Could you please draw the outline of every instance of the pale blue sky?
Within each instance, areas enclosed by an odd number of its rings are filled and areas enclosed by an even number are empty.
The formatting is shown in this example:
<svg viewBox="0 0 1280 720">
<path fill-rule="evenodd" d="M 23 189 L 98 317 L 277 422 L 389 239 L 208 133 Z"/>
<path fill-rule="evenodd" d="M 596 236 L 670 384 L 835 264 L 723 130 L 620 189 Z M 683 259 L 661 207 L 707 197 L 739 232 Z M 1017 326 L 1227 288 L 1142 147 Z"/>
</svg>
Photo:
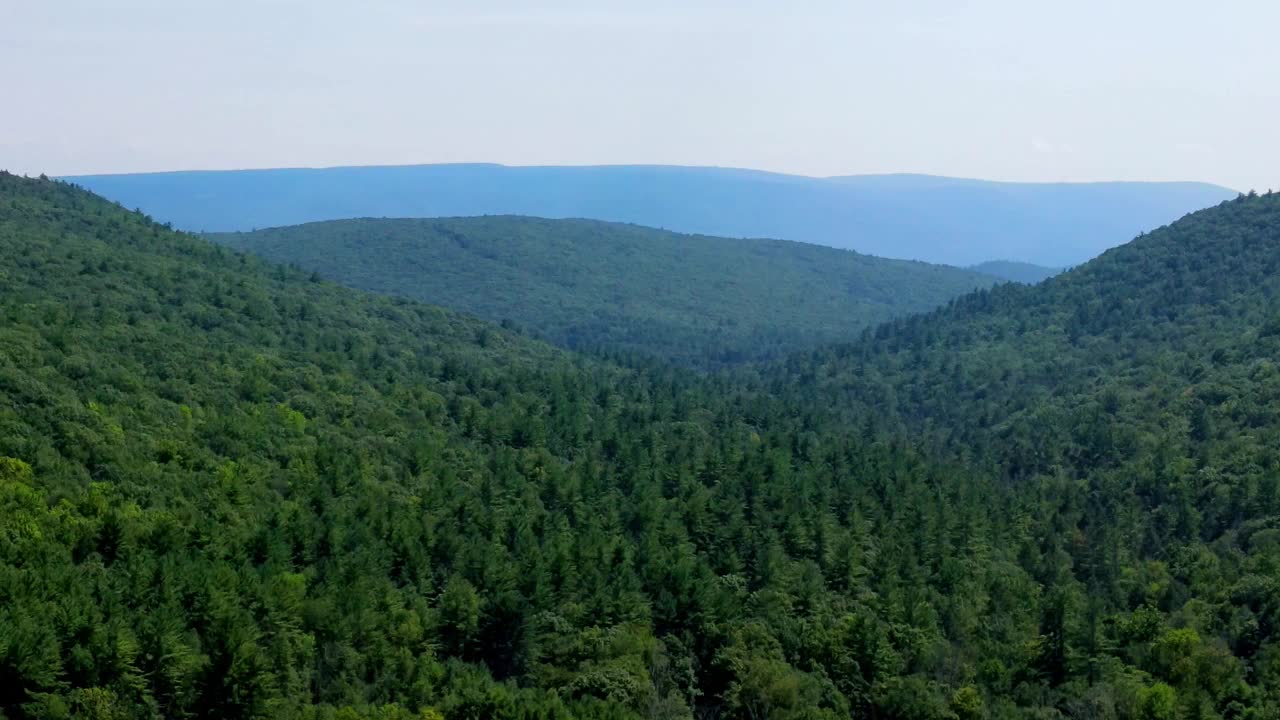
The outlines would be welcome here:
<svg viewBox="0 0 1280 720">
<path fill-rule="evenodd" d="M 1080 0 L 1052 4 L 1033 0 L 866 2 L 707 0 L 624 2 L 564 0 L 533 5 L 508 1 L 308 0 L 0 0 L 0 98 L 0 167 L 27 173 L 63 174 L 181 169 L 483 161 L 517 164 L 659 163 L 738 166 L 816 175 L 882 172 L 918 172 L 1012 180 L 1204 180 L 1242 189 L 1280 187 L 1280 42 L 1280 4 L 1271 0 Z"/>
</svg>

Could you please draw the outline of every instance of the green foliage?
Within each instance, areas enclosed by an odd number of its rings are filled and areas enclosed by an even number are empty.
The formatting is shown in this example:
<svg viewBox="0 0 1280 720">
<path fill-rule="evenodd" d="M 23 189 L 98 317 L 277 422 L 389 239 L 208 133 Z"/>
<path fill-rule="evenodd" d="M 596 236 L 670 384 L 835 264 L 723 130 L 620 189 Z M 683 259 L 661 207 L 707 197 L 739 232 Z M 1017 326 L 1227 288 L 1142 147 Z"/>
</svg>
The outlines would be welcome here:
<svg viewBox="0 0 1280 720">
<path fill-rule="evenodd" d="M 734 239 L 679 234 L 632 225 L 593 221 L 496 216 L 442 219 L 360 219 L 316 223 L 244 233 L 212 234 L 212 240 L 277 261 L 291 263 L 351 286 L 433 303 L 497 322 L 512 323 L 554 343 L 573 348 L 655 357 L 703 368 L 776 357 L 825 342 L 852 339 L 864 328 L 889 318 L 932 309 L 961 294 L 996 282 L 990 275 L 926 263 L 884 259 L 822 246 L 774 240 Z"/>
<path fill-rule="evenodd" d="M 1280 493 L 1276 484 L 1280 337 L 1264 332 L 1274 315 L 1280 199 L 1260 196 L 1204 212 L 1040 286 L 979 292 L 933 315 L 876 329 L 864 342 L 793 359 L 774 368 L 705 376 L 659 364 L 620 368 L 412 301 L 360 294 L 168 230 L 65 184 L 0 176 L 0 711 L 4 717 L 349 718 L 1270 718 L 1280 707 Z"/>
<path fill-rule="evenodd" d="M 1171 687 L 1163 683 L 1157 683 L 1140 691 L 1139 700 L 1140 716 L 1141 720 L 1173 720 L 1176 716 L 1176 691 Z"/>
<path fill-rule="evenodd" d="M 956 483 L 940 498 L 929 489 L 939 476 L 964 477 L 899 447 L 809 427 L 813 414 L 797 401 L 660 366 L 628 371 L 564 353 L 499 328 L 403 300 L 362 295 L 177 234 L 66 185 L 0 176 L 0 245 L 5 283 L 0 298 L 0 709 L 6 716 L 335 717 L 685 718 L 759 709 L 799 718 L 876 707 L 878 684 L 901 672 L 921 672 L 925 637 L 939 642 L 934 612 L 920 614 L 894 587 L 932 572 L 875 551 L 879 538 L 907 546 L 913 506 L 883 503 L 878 487 L 854 479 L 882 474 L 900 494 L 987 512 L 951 493 L 990 493 L 981 479 Z M 947 555 L 977 561 L 958 539 L 946 539 Z"/>
<path fill-rule="evenodd" d="M 792 359 L 764 383 L 825 398 L 835 414 L 824 423 L 851 423 L 872 414 L 883 431 L 906 434 L 938 456 L 962 459 L 970 468 L 998 478 L 1023 515 L 1014 519 L 1020 564 L 1044 589 L 1032 669 L 1055 703 L 1103 703 L 1123 716 L 1198 717 L 1228 714 L 1233 706 L 1275 709 L 1255 664 L 1280 640 L 1276 611 L 1277 565 L 1272 547 L 1280 521 L 1280 414 L 1280 375 L 1275 364 L 1280 342 L 1271 331 L 1280 289 L 1280 195 L 1244 197 L 1192 215 L 1035 287 L 1008 285 L 966 296 L 931 314 L 892 322 L 864 335 L 860 342 Z"/>
</svg>

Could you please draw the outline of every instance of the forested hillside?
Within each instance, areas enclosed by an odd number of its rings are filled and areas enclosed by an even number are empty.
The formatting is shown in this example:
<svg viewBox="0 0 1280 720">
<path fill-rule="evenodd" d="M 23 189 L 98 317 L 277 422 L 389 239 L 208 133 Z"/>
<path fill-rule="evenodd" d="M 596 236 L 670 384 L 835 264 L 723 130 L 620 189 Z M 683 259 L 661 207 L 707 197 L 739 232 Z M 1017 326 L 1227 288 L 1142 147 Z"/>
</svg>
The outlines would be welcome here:
<svg viewBox="0 0 1280 720">
<path fill-rule="evenodd" d="M 797 358 L 775 368 L 703 376 L 656 364 L 621 370 L 431 306 L 345 289 L 170 230 L 65 184 L 0 175 L 0 710 L 5 717 L 592 718 L 1274 718 L 1280 710 L 1280 521 L 1276 454 L 1279 332 L 1270 300 L 1280 256 L 1280 197 L 1248 198 L 1203 212 L 1046 283 L 981 291 L 930 315 L 869 331 L 866 341 Z"/>
<path fill-rule="evenodd" d="M 963 266 L 1001 258 L 1061 268 L 1083 262 L 1141 232 L 1234 196 L 1236 191 L 1210 184 L 1189 182 L 1017 183 L 905 174 L 811 177 L 730 168 L 661 166 L 516 167 L 486 164 L 201 171 L 88 176 L 67 178 L 130 208 L 137 208 L 182 229 L 201 232 L 238 231 L 358 217 L 446 217 L 502 214 L 607 220 L 724 237 L 766 237 L 829 245 L 881 257 L 901 258 Z"/>
<path fill-rule="evenodd" d="M 597 349 L 654 357 L 702 367 L 779 357 L 828 342 L 854 339 L 863 328 L 897 316 L 932 309 L 959 295 L 996 282 L 990 275 L 949 267 L 871 257 L 820 246 L 774 240 L 742 240 L 678 234 L 630 225 L 582 220 L 552 220 L 524 217 L 478 217 L 422 220 L 348 220 L 211 236 L 217 242 L 310 270 L 353 287 L 421 300 L 496 321 L 509 321 L 555 343 L 577 349 Z"/>
<path fill-rule="evenodd" d="M 1064 459 L 1049 450 L 1063 447 L 1070 434 L 1093 408 L 1117 416 L 1114 429 L 1187 427 L 1188 421 L 1231 422 L 1232 438 L 1249 437 L 1271 426 L 1269 368 L 1279 343 L 1280 315 L 1274 300 L 1280 290 L 1280 195 L 1242 197 L 1150 233 L 1081 267 L 1034 286 L 1011 284 L 965 296 L 932 313 L 898 320 L 865 333 L 861 342 L 821 350 L 811 357 L 793 357 L 792 369 L 815 378 L 825 391 L 847 390 L 851 401 L 874 408 L 877 415 L 899 418 L 909 427 L 930 429 L 962 444 L 977 443 L 1003 453 L 1030 452 L 1034 470 L 1043 470 Z M 1037 433 L 1035 438 L 1019 438 L 1021 430 Z"/>
<path fill-rule="evenodd" d="M 971 712 L 1001 700 L 972 675 L 973 657 L 1003 658 L 1013 668 L 1037 633 L 1035 592 L 1000 521 L 1007 503 L 981 478 L 937 467 L 899 446 L 812 425 L 813 414 L 723 383 L 655 369 L 646 374 L 610 369 L 426 306 L 348 291 L 173 233 L 66 185 L 4 176 L 0 178 L 0 247 L 4 260 L 0 401 L 0 708 L 8 717 L 436 717 L 838 717 L 871 712 L 900 717 Z M 978 624 L 973 595 L 959 587 L 998 597 L 1001 622 Z"/>
<path fill-rule="evenodd" d="M 859 343 L 794 359 L 774 383 L 795 393 L 797 377 L 849 418 L 873 417 L 1021 488 L 1040 488 L 1040 517 L 1052 517 L 1057 530 L 1039 538 L 1039 560 L 1028 568 L 1056 604 L 1053 663 L 1045 669 L 1062 696 L 1081 692 L 1093 713 L 1112 707 L 1118 688 L 1140 668 L 1174 687 L 1165 717 L 1272 717 L 1280 689 L 1280 346 L 1280 195 L 1242 197 L 1183 219 L 1038 286 L 1005 285 L 960 299 L 944 310 L 878 327 Z M 1241 695 L 1242 682 L 1262 695 Z"/>
</svg>

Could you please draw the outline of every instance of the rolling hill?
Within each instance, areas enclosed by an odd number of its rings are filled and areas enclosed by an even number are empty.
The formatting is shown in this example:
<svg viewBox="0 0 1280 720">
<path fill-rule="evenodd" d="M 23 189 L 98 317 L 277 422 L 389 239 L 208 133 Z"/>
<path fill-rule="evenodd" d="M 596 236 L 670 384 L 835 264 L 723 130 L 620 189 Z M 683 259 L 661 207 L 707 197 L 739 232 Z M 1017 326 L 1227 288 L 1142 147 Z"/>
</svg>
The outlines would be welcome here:
<svg viewBox="0 0 1280 720">
<path fill-rule="evenodd" d="M 483 217 L 421 220 L 345 220 L 208 237 L 214 241 L 279 262 L 290 263 L 353 287 L 421 300 L 495 321 L 511 321 L 543 338 L 571 348 L 601 348 L 705 367 L 778 357 L 827 342 L 854 339 L 862 329 L 893 317 L 929 310 L 971 290 L 993 284 L 994 278 L 957 268 L 875 258 L 816 245 L 770 240 L 740 240 L 679 234 L 617 223 L 513 217 Z"/>
<path fill-rule="evenodd" d="M 357 217 L 426 217 L 507 214 L 620 221 L 684 232 L 730 237 L 767 237 L 830 245 L 871 255 L 964 266 L 1000 258 L 1058 268 L 1078 264 L 1151 228 L 1170 222 L 1187 213 L 1235 196 L 1234 190 L 1198 183 L 1115 183 L 1047 184 L 1005 183 L 914 175 L 881 175 L 817 178 L 735 169 L 661 166 L 513 167 L 480 164 L 181 172 L 67 178 L 120 203 L 190 231 L 236 231 Z"/>
<path fill-rule="evenodd" d="M 989 261 L 968 267 L 968 269 L 995 277 L 1003 280 L 1028 284 L 1035 284 L 1062 272 L 1064 268 L 1050 268 L 1027 263 L 1008 261 Z"/>
</svg>

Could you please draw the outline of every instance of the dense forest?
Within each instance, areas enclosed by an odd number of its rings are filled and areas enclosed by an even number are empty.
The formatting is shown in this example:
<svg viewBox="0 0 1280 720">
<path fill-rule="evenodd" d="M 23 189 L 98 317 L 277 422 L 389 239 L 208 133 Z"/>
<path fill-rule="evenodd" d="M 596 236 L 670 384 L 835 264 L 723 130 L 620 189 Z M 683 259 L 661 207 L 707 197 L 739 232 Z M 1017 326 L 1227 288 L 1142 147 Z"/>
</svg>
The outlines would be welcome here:
<svg viewBox="0 0 1280 720">
<path fill-rule="evenodd" d="M 571 354 L 507 329 L 410 300 L 361 293 L 185 235 L 64 183 L 0 175 L 0 712 L 4 717 L 597 718 L 1275 718 L 1280 715 L 1280 498 L 1277 476 L 1280 323 L 1273 309 L 1280 253 L 1280 196 L 1248 197 L 1198 213 L 1045 283 L 983 289 L 932 313 L 879 326 L 857 341 L 796 356 L 774 366 L 705 374 L 658 362 Z"/>
<path fill-rule="evenodd" d="M 684 235 L 636 226 L 585 220 L 550 220 L 527 217 L 479 217 L 446 219 L 350 220 L 209 236 L 217 242 L 309 270 L 352 287 L 403 296 L 524 328 L 540 337 L 570 348 L 644 355 L 702 368 L 780 357 L 794 350 L 855 338 L 862 329 L 894 317 L 932 309 L 957 296 L 996 282 L 988 275 L 950 267 L 871 257 L 821 246 L 773 240 L 746 240 Z"/>
<path fill-rule="evenodd" d="M 793 359 L 769 380 L 776 388 L 821 397 L 848 420 L 869 417 L 1012 488 L 1038 488 L 1041 514 L 1054 516 L 1058 530 L 1038 538 L 1040 558 L 1027 567 L 1058 603 L 1055 669 L 1059 699 L 1082 691 L 1075 676 L 1087 679 L 1090 707 L 1107 709 L 1137 667 L 1173 686 L 1170 717 L 1274 716 L 1280 692 L 1280 394 L 1280 311 L 1280 195 L 1248 195 L 1144 235 L 1084 266 L 1035 286 L 1006 285 L 958 299 L 946 309 L 880 326 L 856 343 Z M 1153 624 L 1135 638 L 1125 626 L 1144 613 Z M 1210 667 L 1214 674 L 1190 680 Z M 1177 649 L 1160 648 L 1178 638 Z"/>
</svg>

